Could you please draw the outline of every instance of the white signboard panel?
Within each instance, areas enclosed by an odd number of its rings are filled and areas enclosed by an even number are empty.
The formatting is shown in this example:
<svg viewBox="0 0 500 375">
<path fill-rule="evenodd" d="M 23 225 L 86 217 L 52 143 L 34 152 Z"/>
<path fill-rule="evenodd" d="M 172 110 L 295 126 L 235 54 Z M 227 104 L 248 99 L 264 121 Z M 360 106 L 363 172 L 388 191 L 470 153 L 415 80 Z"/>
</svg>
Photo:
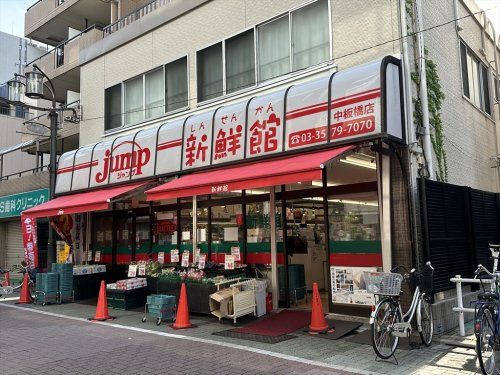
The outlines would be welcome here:
<svg viewBox="0 0 500 375">
<path fill-rule="evenodd" d="M 202 114 L 190 117 L 186 121 L 184 126 L 183 149 L 183 158 L 182 169 L 191 169 L 210 165 L 211 158 L 212 136 L 212 122 L 213 112 L 207 112 Z"/>
<path fill-rule="evenodd" d="M 92 160 L 92 152 L 94 145 L 90 146 L 79 148 L 75 157 L 74 164 L 73 173 L 72 190 L 79 190 L 88 188 L 89 180 L 89 176 L 90 170 L 92 165 L 97 165 L 97 160 Z"/>
<path fill-rule="evenodd" d="M 275 93 L 251 99 L 248 106 L 247 139 L 246 158 L 268 155 L 274 154 L 283 151 L 283 130 L 285 90 L 282 90 Z"/>
<path fill-rule="evenodd" d="M 161 125 L 158 135 L 157 150 L 156 173 L 159 175 L 174 172 L 180 170 L 182 154 L 182 136 L 184 121 L 186 120 L 182 119 L 174 122 L 169 122 Z"/>
<path fill-rule="evenodd" d="M 55 189 L 55 193 L 61 193 L 70 190 L 71 186 L 71 182 L 73 170 L 73 161 L 75 153 L 78 150 L 74 150 L 61 155 L 59 160 L 57 174 L 57 181 Z"/>
<path fill-rule="evenodd" d="M 328 115 L 328 83 L 331 75 L 303 84 L 291 87 L 288 93 L 286 108 L 286 131 L 285 150 L 293 150 L 327 143 Z"/>
<path fill-rule="evenodd" d="M 131 179 L 138 179 L 154 175 L 155 160 L 156 154 L 155 150 L 156 148 L 156 137 L 158 129 L 156 128 L 143 130 L 138 132 L 135 138 L 133 148 L 133 155 L 137 158 L 137 162 L 132 163 L 132 168 Z"/>
<path fill-rule="evenodd" d="M 212 164 L 220 164 L 226 162 L 238 160 L 244 158 L 245 135 L 245 121 L 247 101 L 233 105 L 219 108 L 215 113 L 213 134 L 213 145 Z"/>
</svg>

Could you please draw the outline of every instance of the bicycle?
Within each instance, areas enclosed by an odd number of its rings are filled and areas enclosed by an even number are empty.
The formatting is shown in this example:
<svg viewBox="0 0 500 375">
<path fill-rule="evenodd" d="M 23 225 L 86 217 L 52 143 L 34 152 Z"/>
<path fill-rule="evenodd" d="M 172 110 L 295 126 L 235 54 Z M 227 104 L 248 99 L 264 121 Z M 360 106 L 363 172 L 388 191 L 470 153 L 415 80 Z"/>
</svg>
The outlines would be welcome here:
<svg viewBox="0 0 500 375">
<path fill-rule="evenodd" d="M 15 286 L 6 286 L 0 285 L 0 297 L 3 295 L 8 295 L 13 294 L 17 290 L 21 288 L 24 282 L 24 275 L 27 274 L 28 276 L 28 281 L 29 293 L 32 299 L 36 298 L 35 297 L 35 284 L 33 280 L 35 279 L 36 270 L 31 270 L 29 269 L 23 261 L 20 265 L 16 265 L 12 266 L 10 270 L 0 269 L 0 274 L 4 274 L 8 272 L 20 272 L 23 276 L 23 281 L 19 285 Z"/>
<path fill-rule="evenodd" d="M 379 302 L 374 306 L 370 317 L 371 335 L 371 342 L 377 357 L 386 360 L 394 356 L 400 338 L 409 337 L 413 331 L 411 323 L 416 313 L 416 325 L 422 342 L 426 347 L 430 346 L 433 338 L 432 289 L 433 268 L 430 262 L 427 262 L 423 273 L 419 273 L 414 269 L 408 271 L 404 266 L 398 266 L 392 269 L 390 273 L 369 272 L 365 273 L 365 280 L 368 290 L 380 297 Z M 403 314 L 399 298 L 401 294 L 401 284 L 404 279 L 410 283 L 410 290 L 414 290 L 411 304 L 407 312 Z M 400 268 L 406 272 L 404 276 L 397 273 Z M 396 364 L 398 360 L 394 357 Z"/>
<path fill-rule="evenodd" d="M 499 312 L 500 308 L 500 283 L 497 282 L 500 278 L 500 273 L 497 268 L 500 251 L 500 245 L 489 244 L 490 249 L 493 261 L 493 272 L 489 272 L 485 267 L 479 264 L 474 274 L 475 278 L 479 278 L 483 292 L 479 293 L 475 305 L 474 332 L 476 338 L 476 352 L 482 373 L 487 375 L 500 373 L 496 364 L 496 353 L 500 348 L 500 316 Z M 487 292 L 480 276 L 482 273 L 487 275 L 491 280 L 490 290 Z"/>
</svg>

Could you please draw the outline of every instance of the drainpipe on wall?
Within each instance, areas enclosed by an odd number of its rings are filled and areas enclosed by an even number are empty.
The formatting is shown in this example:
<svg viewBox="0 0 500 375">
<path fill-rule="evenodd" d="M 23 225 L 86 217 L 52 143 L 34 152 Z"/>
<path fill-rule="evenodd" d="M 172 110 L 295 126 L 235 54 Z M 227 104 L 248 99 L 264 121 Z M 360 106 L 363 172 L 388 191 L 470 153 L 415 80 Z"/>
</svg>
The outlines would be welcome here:
<svg viewBox="0 0 500 375">
<path fill-rule="evenodd" d="M 417 26 L 417 51 L 419 71 L 420 81 L 420 97 L 422 110 L 423 132 L 423 149 L 426 161 L 428 172 L 428 178 L 431 180 L 435 180 L 435 176 L 433 164 L 433 159 L 431 137 L 430 130 L 428 105 L 427 86 L 426 74 L 425 55 L 424 38 L 422 30 L 423 29 L 421 0 L 415 0 L 415 4 L 417 17 L 416 28 Z"/>
</svg>

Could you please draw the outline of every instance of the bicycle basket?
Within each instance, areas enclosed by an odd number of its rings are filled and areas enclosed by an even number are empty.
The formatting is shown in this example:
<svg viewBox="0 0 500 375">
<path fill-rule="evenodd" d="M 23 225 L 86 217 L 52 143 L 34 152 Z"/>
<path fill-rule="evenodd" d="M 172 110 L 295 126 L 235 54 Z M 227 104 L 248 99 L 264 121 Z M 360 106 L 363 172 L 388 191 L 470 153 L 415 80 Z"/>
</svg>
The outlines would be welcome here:
<svg viewBox="0 0 500 375">
<path fill-rule="evenodd" d="M 402 275 L 395 273 L 371 272 L 364 272 L 364 278 L 365 282 L 367 291 L 378 295 L 399 296 L 401 289 L 401 284 L 403 279 Z"/>
</svg>

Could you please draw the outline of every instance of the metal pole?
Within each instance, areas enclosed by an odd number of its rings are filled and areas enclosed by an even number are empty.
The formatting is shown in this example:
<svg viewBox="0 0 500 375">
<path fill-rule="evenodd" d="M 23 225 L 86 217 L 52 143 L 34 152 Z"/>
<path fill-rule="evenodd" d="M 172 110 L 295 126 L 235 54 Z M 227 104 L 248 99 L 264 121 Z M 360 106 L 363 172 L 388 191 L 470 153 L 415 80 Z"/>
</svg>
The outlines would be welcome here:
<svg viewBox="0 0 500 375">
<path fill-rule="evenodd" d="M 58 123 L 58 115 L 56 111 L 52 110 L 49 115 L 51 121 L 50 126 L 50 157 L 49 180 L 49 197 L 51 200 L 54 199 L 55 190 L 56 174 L 57 133 Z M 49 219 L 49 226 L 47 256 L 47 268 L 56 261 L 56 254 L 55 233 L 53 229 L 50 224 L 50 217 Z M 52 108 L 55 109 L 56 107 L 55 98 L 54 96 L 52 104 Z"/>
<path fill-rule="evenodd" d="M 420 95 L 424 136 L 423 134 L 423 147 L 429 175 L 429 179 L 434 180 L 435 178 L 433 163 L 432 147 L 429 120 L 428 99 L 426 73 L 426 62 L 425 55 L 424 36 L 422 31 L 423 27 L 422 16 L 422 9 L 421 0 L 416 0 L 417 28 L 418 35 L 417 40 L 417 46 L 419 65 L 420 87 Z"/>
<path fill-rule="evenodd" d="M 276 229 L 276 212 L 275 191 L 275 187 L 271 185 L 270 190 L 269 213 L 270 220 L 270 224 L 271 256 L 271 282 L 272 300 L 273 310 L 278 309 L 278 301 L 279 296 L 278 281 L 277 256 Z"/>
<path fill-rule="evenodd" d="M 456 275 L 455 278 L 460 280 L 457 280 L 456 283 L 457 305 L 457 306 L 460 310 L 459 311 L 459 333 L 461 337 L 465 336 L 464 315 L 463 309 L 462 282 L 460 281 L 461 277 L 460 275 Z"/>
</svg>

